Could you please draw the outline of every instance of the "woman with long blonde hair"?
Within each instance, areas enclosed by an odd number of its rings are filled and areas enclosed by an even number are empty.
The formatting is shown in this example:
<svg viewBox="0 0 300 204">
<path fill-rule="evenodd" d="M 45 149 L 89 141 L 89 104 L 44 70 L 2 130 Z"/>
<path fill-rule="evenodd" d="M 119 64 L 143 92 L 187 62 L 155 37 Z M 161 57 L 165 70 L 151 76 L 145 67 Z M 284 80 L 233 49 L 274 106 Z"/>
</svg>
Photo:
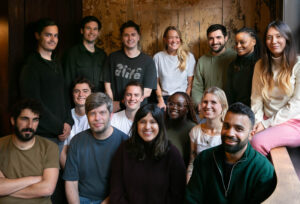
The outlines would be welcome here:
<svg viewBox="0 0 300 204">
<path fill-rule="evenodd" d="M 291 31 L 288 25 L 281 21 L 272 21 L 267 27 L 264 38 L 265 47 L 262 59 L 256 63 L 253 76 L 251 100 L 251 106 L 256 118 L 256 123 L 253 134 L 252 145 L 255 149 L 265 155 L 267 155 L 271 149 L 280 146 L 300 146 L 300 59 L 297 55 Z"/>
<path fill-rule="evenodd" d="M 157 72 L 157 89 L 156 93 L 158 102 L 158 107 L 166 109 L 166 103 L 169 96 L 176 92 L 186 92 L 189 96 L 191 92 L 194 69 L 196 61 L 192 53 L 190 53 L 188 48 L 186 45 L 179 29 L 174 26 L 168 26 L 164 32 L 163 37 L 163 41 L 165 46 L 165 50 L 159 52 L 154 55 L 154 61 L 156 66 Z"/>
</svg>

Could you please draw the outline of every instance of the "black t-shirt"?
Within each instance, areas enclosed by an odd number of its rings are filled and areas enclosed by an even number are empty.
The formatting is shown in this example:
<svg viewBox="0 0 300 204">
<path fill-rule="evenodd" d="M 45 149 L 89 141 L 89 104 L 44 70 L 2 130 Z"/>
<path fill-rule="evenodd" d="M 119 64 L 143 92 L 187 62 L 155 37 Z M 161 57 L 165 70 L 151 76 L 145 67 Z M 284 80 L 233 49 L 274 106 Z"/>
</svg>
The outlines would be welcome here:
<svg viewBox="0 0 300 204">
<path fill-rule="evenodd" d="M 153 59 L 149 56 L 141 52 L 137 57 L 130 58 L 125 54 L 123 50 L 119 50 L 110 54 L 106 63 L 105 66 L 104 82 L 110 82 L 115 102 L 116 101 L 120 101 L 123 99 L 125 86 L 126 86 L 128 82 L 134 80 L 142 83 L 145 88 L 156 89 L 157 81 L 157 77 L 155 65 Z"/>
</svg>

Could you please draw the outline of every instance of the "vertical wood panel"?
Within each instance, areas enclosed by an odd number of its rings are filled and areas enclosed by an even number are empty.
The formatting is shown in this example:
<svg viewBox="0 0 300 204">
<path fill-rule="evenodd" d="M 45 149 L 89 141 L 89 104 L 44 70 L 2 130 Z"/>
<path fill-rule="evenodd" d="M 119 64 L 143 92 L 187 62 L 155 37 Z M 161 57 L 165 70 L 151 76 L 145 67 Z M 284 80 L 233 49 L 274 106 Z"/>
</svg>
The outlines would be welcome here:
<svg viewBox="0 0 300 204">
<path fill-rule="evenodd" d="M 206 30 L 208 26 L 214 23 L 223 23 L 229 29 L 230 37 L 228 46 L 232 47 L 234 44 L 234 37 L 233 32 L 244 26 L 252 27 L 256 29 L 261 36 L 265 27 L 276 15 L 270 13 L 276 6 L 276 1 L 268 0 L 173 0 L 123 0 L 119 1 L 115 0 L 108 1 L 94 0 L 83 0 L 83 15 L 93 15 L 99 18 L 103 24 L 103 28 L 101 33 L 99 46 L 104 48 L 108 54 L 120 48 L 119 28 L 122 23 L 130 19 L 135 21 L 141 25 L 142 35 L 142 40 L 141 42 L 143 50 L 151 56 L 162 49 L 162 34 L 165 28 L 170 25 L 178 26 L 189 43 L 191 50 L 197 58 L 208 50 L 206 39 Z"/>
</svg>

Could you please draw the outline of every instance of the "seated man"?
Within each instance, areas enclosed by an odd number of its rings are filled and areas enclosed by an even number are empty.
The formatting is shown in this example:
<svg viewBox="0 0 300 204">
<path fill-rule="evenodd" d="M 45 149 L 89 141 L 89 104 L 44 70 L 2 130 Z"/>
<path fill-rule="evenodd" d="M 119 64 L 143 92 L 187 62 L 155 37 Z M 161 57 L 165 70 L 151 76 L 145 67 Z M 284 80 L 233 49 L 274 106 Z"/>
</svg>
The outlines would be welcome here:
<svg viewBox="0 0 300 204">
<path fill-rule="evenodd" d="M 144 89 L 142 84 L 136 81 L 131 81 L 126 85 L 125 89 L 124 100 L 124 104 L 126 108 L 125 110 L 115 113 L 114 113 L 112 118 L 111 125 L 117 128 L 123 132 L 128 135 L 134 119 L 135 115 L 137 111 L 140 107 L 142 100 L 143 102 L 144 96 Z"/>
<path fill-rule="evenodd" d="M 74 136 L 69 146 L 66 164 L 63 177 L 65 181 L 66 193 L 67 199 L 69 203 L 82 203 L 86 202 L 88 203 L 92 202 L 99 203 L 108 203 L 109 175 L 111 160 L 115 152 L 121 143 L 129 137 L 126 134 L 115 128 L 110 125 L 110 120 L 113 108 L 111 99 L 104 93 L 99 92 L 91 94 L 86 100 L 85 108 L 90 128 Z"/>
<path fill-rule="evenodd" d="M 31 99 L 21 101 L 14 106 L 10 121 L 14 128 L 14 133 L 0 139 L 0 203 L 11 204 L 20 203 L 29 204 L 51 203 L 50 197 L 54 191 L 58 177 L 59 159 L 59 155 L 58 146 L 51 141 L 35 134 L 37 128 L 39 123 L 39 119 L 42 108 L 41 104 L 35 100 Z"/>
<path fill-rule="evenodd" d="M 87 97 L 91 94 L 94 87 L 92 83 L 87 79 L 82 77 L 79 77 L 74 81 L 72 89 L 73 100 L 75 105 L 75 108 L 71 109 L 71 114 L 74 121 L 70 134 L 66 140 L 64 142 L 64 146 L 60 156 L 60 163 L 62 167 L 63 168 L 64 168 L 66 160 L 67 149 L 73 136 L 89 128 L 89 126 L 87 118 L 85 111 L 85 102 Z"/>
<path fill-rule="evenodd" d="M 225 117 L 221 133 L 222 144 L 202 152 L 198 155 L 194 162 L 194 167 L 192 175 L 187 187 L 186 194 L 186 203 L 238 203 L 260 203 L 266 199 L 273 191 L 276 185 L 276 179 L 274 169 L 271 163 L 266 158 L 251 147 L 249 141 L 255 120 L 254 115 L 250 108 L 241 103 L 234 103 L 229 108 Z"/>
</svg>

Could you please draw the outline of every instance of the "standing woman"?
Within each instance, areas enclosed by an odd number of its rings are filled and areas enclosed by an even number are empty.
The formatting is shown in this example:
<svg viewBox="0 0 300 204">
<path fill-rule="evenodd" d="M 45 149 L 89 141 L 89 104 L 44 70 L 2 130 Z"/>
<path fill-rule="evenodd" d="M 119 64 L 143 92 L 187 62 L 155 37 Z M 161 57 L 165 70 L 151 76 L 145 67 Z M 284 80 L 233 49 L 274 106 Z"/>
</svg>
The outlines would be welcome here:
<svg viewBox="0 0 300 204">
<path fill-rule="evenodd" d="M 191 148 L 190 155 L 190 161 L 187 172 L 187 182 L 190 178 L 192 173 L 194 160 L 198 154 L 204 150 L 221 144 L 221 131 L 223 123 L 224 118 L 228 108 L 227 98 L 223 90 L 217 87 L 212 87 L 207 89 L 204 93 L 200 104 L 201 108 L 201 114 L 205 120 L 205 122 L 194 127 L 190 132 L 190 144 Z"/>
<path fill-rule="evenodd" d="M 195 59 L 192 53 L 190 53 L 182 37 L 181 33 L 177 28 L 173 26 L 168 26 L 164 32 L 163 37 L 163 41 L 165 46 L 165 50 L 159 52 L 154 55 L 154 61 L 156 66 L 157 72 L 157 88 L 156 93 L 158 102 L 158 106 L 165 109 L 167 100 L 169 96 L 176 92 L 185 92 L 190 96 L 191 90 L 194 70 L 195 64 Z"/>
<path fill-rule="evenodd" d="M 288 25 L 281 21 L 272 21 L 267 27 L 264 38 L 265 48 L 262 60 L 259 60 L 255 66 L 252 85 L 251 106 L 256 118 L 256 124 L 254 127 L 254 135 L 251 143 L 255 149 L 265 155 L 269 153 L 271 149 L 280 146 L 300 146 L 300 59 L 297 55 L 291 31 Z"/>
<path fill-rule="evenodd" d="M 237 31 L 235 38 L 236 43 L 235 47 L 237 52 L 237 57 L 229 66 L 227 79 L 226 96 L 227 94 L 228 103 L 231 104 L 237 102 L 241 102 L 250 107 L 250 101 L 252 82 L 252 78 L 255 64 L 260 57 L 261 53 L 261 44 L 256 33 L 253 29 L 245 27 Z"/>
<path fill-rule="evenodd" d="M 111 188 L 110 195 L 110 204 L 123 204 L 127 203 L 134 204 L 148 203 L 163 204 L 179 204 L 183 203 L 185 188 L 185 165 L 177 149 L 168 141 L 164 124 L 163 112 L 154 104 L 148 104 L 141 107 L 137 112 L 132 126 L 130 139 L 120 146 L 112 162 Z"/>
</svg>

